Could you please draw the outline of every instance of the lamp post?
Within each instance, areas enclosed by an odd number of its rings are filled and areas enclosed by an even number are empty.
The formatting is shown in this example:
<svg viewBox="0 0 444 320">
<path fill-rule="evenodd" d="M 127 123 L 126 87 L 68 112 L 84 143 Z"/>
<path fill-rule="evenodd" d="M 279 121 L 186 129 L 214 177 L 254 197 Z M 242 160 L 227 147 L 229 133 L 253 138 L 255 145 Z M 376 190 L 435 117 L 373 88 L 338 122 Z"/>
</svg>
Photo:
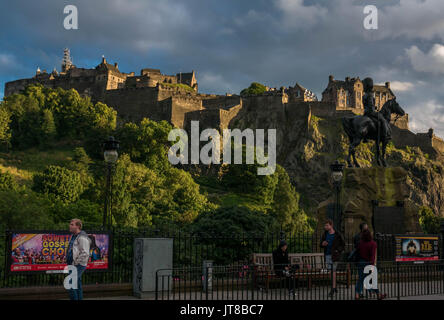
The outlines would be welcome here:
<svg viewBox="0 0 444 320">
<path fill-rule="evenodd" d="M 113 136 L 111 136 L 103 143 L 104 156 L 105 164 L 106 162 L 107 171 L 105 197 L 104 211 L 103 216 L 103 223 L 102 227 L 110 229 L 112 224 L 112 209 L 111 211 L 112 203 L 112 195 L 111 188 L 112 170 L 114 165 L 116 164 L 118 157 L 119 141 L 115 140 Z"/>
<path fill-rule="evenodd" d="M 344 165 L 337 160 L 332 164 L 330 165 L 331 173 L 331 175 L 335 192 L 336 199 L 335 204 L 334 222 L 335 228 L 336 230 L 340 230 L 342 232 L 341 223 L 342 225 L 342 218 L 340 202 L 340 194 L 343 175 L 343 173 Z"/>
</svg>

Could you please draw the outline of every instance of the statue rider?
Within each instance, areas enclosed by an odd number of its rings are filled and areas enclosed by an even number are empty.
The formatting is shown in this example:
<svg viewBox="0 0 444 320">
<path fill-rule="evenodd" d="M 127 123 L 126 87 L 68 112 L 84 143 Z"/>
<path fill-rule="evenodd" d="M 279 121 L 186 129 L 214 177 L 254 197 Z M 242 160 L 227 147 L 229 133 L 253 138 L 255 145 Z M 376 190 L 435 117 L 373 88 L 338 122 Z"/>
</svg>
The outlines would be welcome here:
<svg viewBox="0 0 444 320">
<path fill-rule="evenodd" d="M 368 77 L 363 80 L 364 92 L 363 100 L 364 110 L 364 115 L 370 118 L 373 122 L 375 126 L 376 130 L 378 130 L 378 121 L 380 125 L 379 130 L 380 137 L 379 135 L 380 141 L 381 141 L 383 137 L 386 137 L 390 135 L 390 130 L 389 125 L 384 117 L 380 113 L 376 111 L 374 94 L 373 93 L 373 79 Z M 363 142 L 367 142 L 367 138 L 364 138 Z"/>
</svg>

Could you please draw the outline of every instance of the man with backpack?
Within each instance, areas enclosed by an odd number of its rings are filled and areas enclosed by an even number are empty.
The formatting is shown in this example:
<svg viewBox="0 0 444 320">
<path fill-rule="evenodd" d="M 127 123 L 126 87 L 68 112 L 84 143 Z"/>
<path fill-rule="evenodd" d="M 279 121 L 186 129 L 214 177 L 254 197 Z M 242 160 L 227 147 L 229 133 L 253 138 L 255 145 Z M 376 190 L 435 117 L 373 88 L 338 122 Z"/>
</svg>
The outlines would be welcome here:
<svg viewBox="0 0 444 320">
<path fill-rule="evenodd" d="M 81 281 L 81 277 L 83 273 L 86 269 L 88 261 L 90 257 L 90 252 L 91 240 L 86 232 L 82 230 L 82 224 L 81 220 L 77 219 L 72 219 L 69 226 L 69 229 L 72 234 L 67 251 L 67 264 L 75 266 L 77 270 L 77 289 L 69 289 L 69 296 L 71 300 L 83 300 L 83 294 Z"/>
</svg>

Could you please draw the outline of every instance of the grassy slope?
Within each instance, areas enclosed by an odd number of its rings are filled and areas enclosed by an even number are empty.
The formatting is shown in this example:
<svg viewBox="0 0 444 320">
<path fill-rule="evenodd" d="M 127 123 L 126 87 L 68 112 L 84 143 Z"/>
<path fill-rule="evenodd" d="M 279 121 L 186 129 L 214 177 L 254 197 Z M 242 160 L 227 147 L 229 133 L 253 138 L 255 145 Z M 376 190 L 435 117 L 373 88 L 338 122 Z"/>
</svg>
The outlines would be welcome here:
<svg viewBox="0 0 444 320">
<path fill-rule="evenodd" d="M 12 174 L 20 185 L 24 185 L 28 187 L 32 186 L 32 177 L 35 173 L 43 171 L 47 165 L 58 165 L 63 166 L 71 160 L 73 155 L 73 148 L 69 147 L 61 147 L 61 148 L 45 151 L 40 151 L 37 149 L 29 149 L 25 151 L 12 151 L 8 153 L 0 152 L 0 170 L 3 172 L 8 172 Z"/>
</svg>

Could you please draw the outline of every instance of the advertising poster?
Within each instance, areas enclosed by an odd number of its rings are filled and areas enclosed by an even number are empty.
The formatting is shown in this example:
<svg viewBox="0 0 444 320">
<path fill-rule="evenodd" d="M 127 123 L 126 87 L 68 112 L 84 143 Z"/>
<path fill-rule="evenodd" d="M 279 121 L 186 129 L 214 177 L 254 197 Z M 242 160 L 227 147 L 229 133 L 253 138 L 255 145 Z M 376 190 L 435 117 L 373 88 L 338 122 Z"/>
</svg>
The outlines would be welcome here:
<svg viewBox="0 0 444 320">
<path fill-rule="evenodd" d="M 406 262 L 413 261 L 422 261 L 439 260 L 439 236 L 435 235 L 420 236 L 410 235 L 395 235 L 396 247 L 396 261 Z"/>
<path fill-rule="evenodd" d="M 40 233 L 12 232 L 10 240 L 9 272 L 15 272 L 38 271 L 63 270 L 66 265 L 66 256 L 69 243 L 72 235 L 68 233 L 56 232 Z M 87 269 L 98 270 L 107 270 L 109 266 L 109 245 L 110 241 L 109 234 L 105 233 L 87 233 L 91 241 L 90 252 L 90 256 Z"/>
</svg>

